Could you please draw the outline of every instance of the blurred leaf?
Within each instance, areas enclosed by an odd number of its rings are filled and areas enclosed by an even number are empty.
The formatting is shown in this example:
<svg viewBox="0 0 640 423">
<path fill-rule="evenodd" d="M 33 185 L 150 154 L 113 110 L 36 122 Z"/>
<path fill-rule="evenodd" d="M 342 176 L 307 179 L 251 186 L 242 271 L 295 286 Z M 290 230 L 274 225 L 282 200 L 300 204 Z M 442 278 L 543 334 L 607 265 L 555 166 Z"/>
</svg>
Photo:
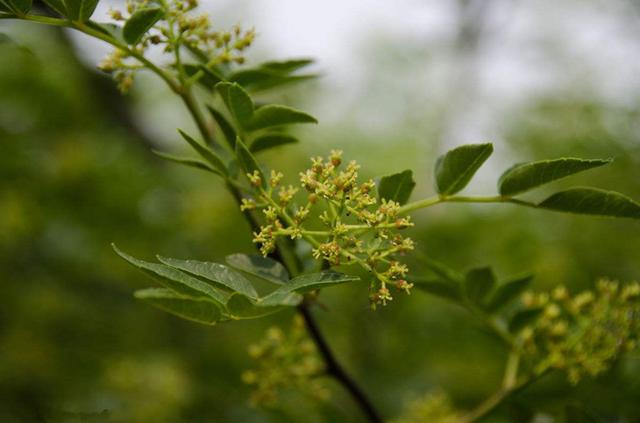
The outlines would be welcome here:
<svg viewBox="0 0 640 423">
<path fill-rule="evenodd" d="M 555 193 L 537 205 L 541 208 L 571 213 L 582 214 L 640 219 L 640 205 L 624 195 L 616 192 L 590 188 L 578 187 Z"/>
<path fill-rule="evenodd" d="M 204 162 L 197 159 L 185 158 L 180 157 L 169 154 L 155 150 L 152 150 L 153 153 L 162 158 L 169 161 L 191 167 L 211 172 L 220 176 L 224 176 L 220 172 L 213 168 L 208 164 Z"/>
<path fill-rule="evenodd" d="M 562 159 L 549 160 L 518 164 L 512 167 L 503 173 L 499 180 L 499 189 L 501 195 L 509 196 L 524 192 L 550 182 L 593 168 L 609 164 L 612 160 L 589 160 L 574 158 L 560 158 Z"/>
<path fill-rule="evenodd" d="M 226 300 L 225 296 L 210 285 L 202 281 L 166 265 L 148 262 L 135 258 L 125 253 L 112 243 L 113 250 L 122 258 L 145 273 L 149 275 L 166 287 L 178 293 L 186 295 L 199 297 L 205 295 L 223 304 Z"/>
<path fill-rule="evenodd" d="M 257 171 L 261 178 L 262 186 L 265 190 L 267 187 L 267 181 L 257 161 L 250 151 L 247 148 L 239 137 L 238 137 L 236 141 L 236 156 L 241 167 L 246 174 L 251 174 L 255 171 Z"/>
<path fill-rule="evenodd" d="M 56 12 L 62 16 L 66 16 L 67 12 L 66 7 L 63 0 L 43 0 L 43 1 L 48 7 Z"/>
<path fill-rule="evenodd" d="M 590 411 L 583 406 L 578 404 L 570 404 L 565 406 L 564 419 L 564 423 L 601 423 L 606 420 L 600 418 Z"/>
<path fill-rule="evenodd" d="M 88 21 L 91 17 L 94 12 L 96 7 L 98 3 L 98 0 L 64 0 L 67 16 L 70 20 L 75 21 Z"/>
<path fill-rule="evenodd" d="M 284 125 L 300 123 L 317 123 L 317 120 L 309 114 L 302 112 L 286 106 L 278 105 L 266 105 L 256 110 L 247 127 L 249 130 L 255 130 Z"/>
<path fill-rule="evenodd" d="M 201 72 L 204 74 L 198 79 L 198 83 L 204 87 L 210 90 L 214 89 L 217 83 L 225 81 L 225 78 L 214 70 L 211 69 L 202 64 L 183 64 L 183 68 L 188 77 L 192 77 L 199 72 Z"/>
<path fill-rule="evenodd" d="M 242 275 L 223 265 L 217 263 L 192 260 L 183 260 L 158 256 L 158 260 L 167 265 L 212 282 L 218 287 L 240 293 L 252 298 L 257 298 L 258 294 L 248 280 Z"/>
<path fill-rule="evenodd" d="M 157 288 L 150 288 L 136 291 L 133 295 L 137 298 L 148 302 L 154 306 L 184 319 L 204 324 L 213 325 L 221 320 L 222 316 L 221 310 L 216 303 L 205 298 L 196 298 L 177 294 L 169 289 Z"/>
<path fill-rule="evenodd" d="M 508 327 L 509 332 L 513 333 L 517 333 L 525 327 L 535 322 L 540 315 L 543 311 L 543 308 L 536 308 L 530 309 L 522 310 L 518 312 L 511 318 L 509 322 Z"/>
<path fill-rule="evenodd" d="M 476 304 L 480 304 L 492 290 L 496 282 L 495 275 L 490 267 L 471 269 L 465 276 L 465 294 L 470 300 Z"/>
<path fill-rule="evenodd" d="M 279 134 L 276 133 L 272 134 L 267 134 L 260 136 L 254 140 L 251 144 L 249 148 L 251 152 L 255 153 L 282 145 L 291 144 L 299 142 L 297 138 L 286 134 Z"/>
<path fill-rule="evenodd" d="M 235 72 L 229 75 L 229 80 L 238 83 L 246 89 L 254 92 L 264 90 L 270 89 L 293 83 L 300 82 L 316 78 L 316 75 L 288 75 L 281 72 L 259 68 L 254 69 L 243 69 Z"/>
<path fill-rule="evenodd" d="M 487 310 L 491 312 L 496 312 L 518 298 L 530 285 L 534 275 L 528 275 L 508 281 L 498 286 L 487 302 Z"/>
<path fill-rule="evenodd" d="M 235 144 L 237 135 L 234 129 L 221 112 L 212 107 L 208 106 L 208 110 L 216 122 L 223 134 L 228 144 L 235 150 Z"/>
<path fill-rule="evenodd" d="M 289 59 L 291 60 L 279 61 L 271 61 L 265 62 L 260 65 L 261 68 L 279 72 L 290 73 L 314 63 L 314 59 Z"/>
<path fill-rule="evenodd" d="M 462 297 L 460 286 L 457 282 L 446 279 L 411 279 L 416 288 L 420 289 L 436 296 L 455 301 L 460 301 Z"/>
<path fill-rule="evenodd" d="M 285 306 L 272 304 L 262 305 L 244 295 L 236 293 L 230 297 L 226 305 L 227 310 L 231 317 L 235 319 L 250 319 L 263 317 L 277 312 L 283 310 Z"/>
<path fill-rule="evenodd" d="M 163 9 L 155 7 L 157 8 L 144 8 L 137 11 L 125 22 L 123 30 L 123 36 L 126 42 L 131 45 L 134 45 L 140 42 L 142 38 L 159 20 L 163 18 L 164 14 Z"/>
<path fill-rule="evenodd" d="M 0 0 L 0 12 L 11 12 L 11 10 L 9 6 L 4 2 L 7 0 Z M 2 34 L 2 38 L 6 37 L 6 35 L 4 34 Z"/>
<path fill-rule="evenodd" d="M 115 24 L 109 23 L 100 23 L 89 21 L 84 24 L 104 34 L 109 36 L 116 40 L 120 41 L 124 41 L 123 32 L 123 28 Z"/>
<path fill-rule="evenodd" d="M 484 144 L 477 144 L 463 145 L 448 152 L 437 159 L 435 170 L 436 183 L 439 194 L 444 195 L 451 195 L 456 193 L 465 188 L 471 179 L 477 171 L 493 152 L 493 146 L 489 143 Z"/>
<path fill-rule="evenodd" d="M 32 5 L 32 0 L 3 0 L 4 4 L 7 9 L 12 11 L 18 15 L 24 15 L 28 13 L 31 9 Z"/>
<path fill-rule="evenodd" d="M 208 162 L 215 168 L 223 175 L 227 175 L 228 171 L 226 166 L 224 162 L 220 156 L 208 147 L 200 143 L 181 130 L 177 130 L 180 134 L 198 154 Z"/>
<path fill-rule="evenodd" d="M 405 171 L 391 175 L 382 177 L 379 184 L 378 191 L 378 195 L 379 199 L 391 200 L 397 202 L 401 205 L 405 204 L 409 199 L 412 192 L 416 184 L 413 178 L 412 170 L 405 170 Z"/>
<path fill-rule="evenodd" d="M 284 284 L 288 282 L 289 278 L 289 273 L 283 265 L 276 261 L 256 254 L 252 255 L 242 254 L 234 254 L 226 257 L 226 260 L 229 265 L 237 269 L 248 273 L 277 284 Z"/>
<path fill-rule="evenodd" d="M 254 104 L 252 99 L 240 85 L 236 83 L 222 82 L 216 84 L 216 88 L 227 108 L 238 125 L 244 128 L 248 125 L 254 114 Z"/>
</svg>

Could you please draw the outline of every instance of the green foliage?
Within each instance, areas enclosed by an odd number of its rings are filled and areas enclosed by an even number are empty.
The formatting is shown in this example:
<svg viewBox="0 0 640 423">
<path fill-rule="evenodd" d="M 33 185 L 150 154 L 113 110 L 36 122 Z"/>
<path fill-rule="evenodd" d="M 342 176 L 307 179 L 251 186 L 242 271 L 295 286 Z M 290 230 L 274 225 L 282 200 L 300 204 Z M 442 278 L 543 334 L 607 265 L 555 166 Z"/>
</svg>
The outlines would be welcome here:
<svg viewBox="0 0 640 423">
<path fill-rule="evenodd" d="M 6 11 L 10 11 L 18 15 L 23 15 L 27 14 L 30 10 L 32 6 L 32 0 L 0 0 L 0 6 L 4 6 Z"/>
<path fill-rule="evenodd" d="M 549 160 L 518 164 L 509 169 L 502 174 L 499 181 L 499 190 L 501 195 L 510 196 L 524 192 L 553 181 L 587 170 L 609 164 L 612 160 L 589 160 L 573 158 L 561 158 L 563 159 Z"/>
<path fill-rule="evenodd" d="M 640 219 L 640 205 L 631 199 L 617 192 L 601 190 L 600 189 L 579 187 L 566 190 L 552 195 L 537 205 L 537 207 L 558 211 L 581 214 Z"/>
<path fill-rule="evenodd" d="M 276 105 L 265 105 L 256 110 L 246 128 L 253 131 L 273 127 L 301 123 L 317 123 L 317 120 L 309 114 L 302 112 L 286 106 Z"/>
<path fill-rule="evenodd" d="M 202 279 L 221 289 L 232 292 L 237 292 L 252 298 L 257 298 L 258 294 L 250 282 L 240 274 L 225 266 L 217 263 L 197 261 L 195 260 L 183 260 L 158 256 L 158 260 L 166 265 Z"/>
<path fill-rule="evenodd" d="M 221 82 L 216 85 L 216 90 L 222 99 L 224 103 L 234 120 L 241 128 L 245 128 L 249 125 L 254 113 L 254 104 L 251 98 L 245 90 L 238 83 Z"/>
<path fill-rule="evenodd" d="M 463 190 L 477 171 L 493 152 L 493 144 L 486 144 L 473 144 L 461 146 L 448 152 L 437 160 L 435 170 L 437 188 L 440 195 L 451 195 Z"/>
<path fill-rule="evenodd" d="M 465 276 L 465 294 L 469 300 L 476 304 L 481 304 L 496 284 L 496 279 L 491 268 L 487 267 L 470 270 Z"/>
<path fill-rule="evenodd" d="M 519 298 L 522 293 L 530 287 L 533 278 L 532 274 L 507 281 L 499 285 L 488 300 L 486 308 L 491 312 L 495 312 L 507 306 L 512 302 Z"/>
<path fill-rule="evenodd" d="M 139 43 L 144 35 L 164 16 L 164 12 L 161 8 L 155 7 L 150 8 L 145 8 L 137 10 L 126 22 L 123 28 L 123 37 L 128 44 L 134 45 Z"/>
<path fill-rule="evenodd" d="M 402 172 L 382 177 L 378 186 L 378 198 L 396 202 L 403 206 L 406 202 L 407 203 L 416 184 L 413 178 L 413 172 L 410 170 L 406 170 Z"/>
<path fill-rule="evenodd" d="M 93 14 L 97 6 L 99 0 L 64 0 L 66 7 L 66 17 L 73 21 L 79 21 L 84 22 L 89 20 Z"/>
<path fill-rule="evenodd" d="M 65 6 L 64 0 L 43 0 L 44 3 L 50 8 L 62 16 L 66 16 L 67 12 L 66 5 Z"/>
<path fill-rule="evenodd" d="M 154 150 L 153 149 L 153 153 L 162 158 L 169 161 L 198 169 L 205 170 L 211 172 L 220 176 L 224 175 L 209 165 L 209 164 L 197 159 L 185 158 L 180 157 L 170 154 Z"/>
<path fill-rule="evenodd" d="M 251 175 L 252 178 L 251 183 L 255 186 L 261 186 L 263 189 L 267 187 L 267 180 L 257 160 L 242 141 L 239 137 L 235 144 L 235 149 L 237 160 L 241 167 L 247 175 Z"/>
<path fill-rule="evenodd" d="M 220 129 L 224 137 L 231 149 L 235 150 L 235 144 L 237 137 L 237 135 L 232 125 L 228 121 L 222 113 L 216 109 L 208 105 L 208 109 L 213 118 Z"/>
<path fill-rule="evenodd" d="M 150 289 L 139 290 L 134 293 L 135 297 L 149 303 L 158 308 L 184 319 L 203 324 L 213 325 L 220 321 L 222 316 L 218 303 L 203 297 L 191 297 L 179 294 L 169 289 L 157 288 L 148 288 Z"/>
<path fill-rule="evenodd" d="M 236 254 L 226 256 L 226 262 L 234 268 L 259 277 L 277 284 L 286 284 L 289 280 L 289 274 L 286 268 L 278 262 L 269 258 L 258 255 Z"/>
<path fill-rule="evenodd" d="M 292 74 L 296 71 L 313 63 L 313 61 L 308 59 L 300 59 L 277 62 L 266 62 L 253 68 L 245 68 L 231 73 L 228 78 L 231 81 L 236 82 L 252 92 L 261 91 L 279 87 L 293 83 L 306 81 L 315 78 L 317 75 L 308 74 L 300 75 Z"/>
<path fill-rule="evenodd" d="M 183 138 L 197 153 L 214 167 L 220 174 L 225 175 L 228 173 L 227 168 L 222 158 L 215 152 L 205 145 L 197 141 L 193 138 L 181 130 L 178 130 L 180 134 Z"/>
<path fill-rule="evenodd" d="M 252 142 L 249 148 L 251 152 L 256 153 L 262 151 L 271 149 L 280 146 L 290 144 L 298 143 L 299 141 L 297 138 L 290 135 L 278 133 L 272 133 L 259 136 Z"/>
</svg>

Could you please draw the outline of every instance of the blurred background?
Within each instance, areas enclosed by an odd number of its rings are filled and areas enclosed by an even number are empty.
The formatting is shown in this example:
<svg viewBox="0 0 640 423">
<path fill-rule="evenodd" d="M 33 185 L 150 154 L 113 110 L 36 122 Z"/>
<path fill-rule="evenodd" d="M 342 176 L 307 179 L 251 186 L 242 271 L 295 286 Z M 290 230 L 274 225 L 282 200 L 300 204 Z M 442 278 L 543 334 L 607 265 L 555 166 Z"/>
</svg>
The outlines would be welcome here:
<svg viewBox="0 0 640 423">
<path fill-rule="evenodd" d="M 138 257 L 168 256 L 220 261 L 229 253 L 252 251 L 250 232 L 220 182 L 204 173 L 172 165 L 151 154 L 150 148 L 182 149 L 174 128 L 195 132 L 177 100 L 151 75 L 139 75 L 134 90 L 124 98 L 94 66 L 108 50 L 104 45 L 66 31 L 3 21 L 0 30 L 17 42 L 0 42 L 0 277 L 3 297 L 0 309 L 0 421 L 212 421 L 219 422 L 304 421 L 358 421 L 360 415 L 341 388 L 332 384 L 332 400 L 319 404 L 291 391 L 274 411 L 249 407 L 250 390 L 239 377 L 251 364 L 246 347 L 272 325 L 290 326 L 291 313 L 210 328 L 183 321 L 133 300 L 131 292 L 152 282 L 115 256 L 109 246 L 112 241 Z M 307 2 L 292 0 L 205 0 L 202 6 L 219 28 L 254 25 L 259 35 L 249 61 L 314 57 L 319 80 L 286 89 L 277 99 L 318 116 L 321 125 L 298 130 L 302 144 L 265 155 L 265 162 L 294 178 L 310 157 L 340 147 L 348 159 L 356 157 L 369 177 L 413 168 L 418 183 L 414 198 L 433 194 L 432 167 L 438 155 L 458 144 L 493 141 L 496 151 L 467 192 L 493 195 L 497 178 L 512 162 L 567 156 L 616 159 L 613 164 L 558 183 L 554 187 L 587 184 L 640 197 L 640 2 L 634 0 L 448 0 L 366 0 Z M 406 401 L 444 389 L 459 408 L 471 407 L 495 389 L 502 375 L 503 351 L 462 312 L 424 293 L 398 297 L 390 306 L 370 312 L 365 288 L 355 285 L 326 290 L 327 312 L 316 313 L 332 347 L 387 417 L 398 415 Z M 491 264 L 501 279 L 525 272 L 536 273 L 535 288 L 547 289 L 562 283 L 574 290 L 589 288 L 602 275 L 623 281 L 640 280 L 640 226 L 637 222 L 571 216 L 503 206 L 451 204 L 417 212 L 413 235 L 421 251 L 460 270 Z M 623 358 L 608 374 L 574 389 L 560 378 L 544 379 L 517 396 L 512 410 L 495 417 L 499 421 L 528 421 L 530 407 L 542 409 L 537 418 L 548 422 L 567 403 L 582 401 L 603 421 L 639 422 L 640 414 L 640 357 Z M 119 3 L 102 3 L 97 16 Z"/>
</svg>

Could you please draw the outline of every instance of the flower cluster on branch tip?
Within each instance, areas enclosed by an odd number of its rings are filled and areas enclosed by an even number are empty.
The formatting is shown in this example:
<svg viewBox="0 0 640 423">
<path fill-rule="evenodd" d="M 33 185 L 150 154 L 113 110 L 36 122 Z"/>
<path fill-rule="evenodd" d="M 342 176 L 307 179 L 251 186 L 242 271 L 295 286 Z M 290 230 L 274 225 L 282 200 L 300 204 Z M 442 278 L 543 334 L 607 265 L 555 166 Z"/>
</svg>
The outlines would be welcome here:
<svg viewBox="0 0 640 423">
<path fill-rule="evenodd" d="M 640 284 L 636 283 L 621 285 L 617 282 L 604 279 L 599 281 L 595 291 L 585 291 L 571 297 L 565 287 L 558 287 L 550 293 L 524 293 L 523 303 L 527 310 L 538 311 L 538 316 L 533 323 L 525 327 L 519 334 L 524 354 L 533 358 L 536 363 L 535 372 L 541 373 L 548 369 L 557 369 L 566 373 L 570 382 L 576 384 L 585 376 L 595 376 L 607 370 L 616 359 L 623 353 L 631 351 L 638 347 L 638 335 L 640 331 Z"/>
<path fill-rule="evenodd" d="M 117 22 L 126 22 L 139 12 L 157 8 L 161 16 L 150 31 L 147 32 L 130 48 L 140 54 L 144 54 L 151 46 L 160 46 L 163 52 L 173 54 L 175 58 L 168 68 L 180 74 L 183 70 L 179 51 L 184 48 L 206 60 L 206 66 L 211 68 L 221 64 L 241 64 L 245 62 L 244 51 L 254 42 L 255 30 L 244 30 L 239 26 L 234 26 L 231 30 L 215 31 L 208 15 L 192 13 L 199 5 L 197 0 L 128 0 L 125 7 L 127 12 L 116 9 L 110 9 L 110 17 Z M 105 72 L 112 73 L 121 91 L 127 92 L 133 83 L 134 72 L 144 67 L 130 58 L 129 52 L 120 49 L 116 49 L 100 63 L 99 68 Z"/>
<path fill-rule="evenodd" d="M 373 180 L 358 182 L 359 165 L 353 160 L 343 166 L 342 152 L 333 150 L 327 158 L 319 157 L 311 158 L 311 167 L 299 174 L 300 187 L 282 186 L 282 173 L 272 171 L 266 185 L 258 171 L 248 174 L 248 179 L 255 190 L 253 197 L 243 199 L 241 209 L 246 210 L 260 209 L 266 222 L 254 236 L 254 242 L 259 244 L 261 253 L 266 256 L 275 249 L 278 237 L 287 237 L 306 240 L 313 246 L 312 254 L 315 259 L 327 262 L 331 265 L 358 265 L 372 274 L 370 288 L 370 302 L 373 308 L 379 304 L 384 305 L 393 298 L 389 286 L 408 293 L 413 285 L 405 279 L 409 268 L 397 258 L 415 248 L 413 240 L 400 234 L 400 230 L 413 226 L 409 217 L 400 217 L 399 212 L 400 206 L 397 202 L 377 199 L 375 195 L 376 186 Z M 321 228 L 309 229 L 308 223 L 312 215 L 318 218 Z M 298 192 L 305 196 L 300 202 L 296 201 Z"/>
</svg>

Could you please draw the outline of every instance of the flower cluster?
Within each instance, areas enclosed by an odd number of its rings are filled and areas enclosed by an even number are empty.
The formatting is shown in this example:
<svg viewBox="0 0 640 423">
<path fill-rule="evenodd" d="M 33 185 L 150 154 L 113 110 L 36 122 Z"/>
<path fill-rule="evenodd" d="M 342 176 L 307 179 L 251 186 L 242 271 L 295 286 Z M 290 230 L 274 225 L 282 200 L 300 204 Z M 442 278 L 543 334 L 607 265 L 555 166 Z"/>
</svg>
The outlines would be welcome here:
<svg viewBox="0 0 640 423">
<path fill-rule="evenodd" d="M 255 35 L 254 29 L 243 31 L 239 26 L 235 26 L 229 31 L 217 31 L 213 29 L 209 17 L 205 14 L 196 15 L 191 13 L 198 5 L 198 0 L 128 0 L 126 4 L 126 14 L 116 8 L 110 11 L 111 18 L 117 22 L 125 22 L 138 11 L 150 8 L 160 8 L 163 12 L 163 16 L 139 41 L 132 49 L 143 55 L 151 46 L 160 46 L 165 53 L 174 53 L 175 59 L 170 68 L 179 72 L 183 72 L 180 56 L 180 50 L 184 48 L 197 55 L 199 60 L 205 61 L 207 67 L 213 67 L 220 64 L 236 63 L 241 64 L 245 62 L 244 52 L 253 42 Z M 118 49 L 107 56 L 98 67 L 105 72 L 112 73 L 122 91 L 126 92 L 132 85 L 134 71 L 141 68 L 126 52 Z"/>
<path fill-rule="evenodd" d="M 575 384 L 585 376 L 595 376 L 606 370 L 620 354 L 637 348 L 640 329 L 640 284 L 634 283 L 623 286 L 616 282 L 605 280 L 600 280 L 595 291 L 586 291 L 571 297 L 565 287 L 558 287 L 550 293 L 537 294 L 525 293 L 523 303 L 527 310 L 538 310 L 538 316 L 534 323 L 524 328 L 519 334 L 525 354 L 537 358 L 536 372 L 540 373 L 548 369 L 558 369 L 566 372 L 570 381 Z"/>
<path fill-rule="evenodd" d="M 277 237 L 289 237 L 293 239 L 304 239 L 311 244 L 313 257 L 332 265 L 358 265 L 371 273 L 370 301 L 373 307 L 379 304 L 385 304 L 392 299 L 390 285 L 401 291 L 409 292 L 413 285 L 405 280 L 409 268 L 397 260 L 398 256 L 414 249 L 414 242 L 409 238 L 404 237 L 397 232 L 414 225 L 409 218 L 400 216 L 400 206 L 396 201 L 378 200 L 375 194 L 376 185 L 373 180 L 358 182 L 359 166 L 354 160 L 343 166 L 342 151 L 332 151 L 328 158 L 318 157 L 312 158 L 310 168 L 300 173 L 300 188 L 292 186 L 282 186 L 283 174 L 273 171 L 266 182 L 267 188 L 263 188 L 262 176 L 257 172 L 247 175 L 256 193 L 255 198 L 245 198 L 241 206 L 242 210 L 261 209 L 266 222 L 254 236 L 254 242 L 260 245 L 261 253 L 266 256 L 275 249 Z M 313 217 L 321 227 L 311 231 L 308 226 Z M 306 194 L 301 204 L 294 201 L 299 190 Z"/>
<path fill-rule="evenodd" d="M 421 397 L 411 400 L 405 406 L 402 414 L 391 422 L 394 423 L 420 423 L 424 422 L 439 423 L 453 423 L 460 422 L 463 416 L 454 406 L 449 396 L 441 390 L 428 393 Z"/>
<path fill-rule="evenodd" d="M 279 393 L 286 389 L 292 389 L 306 394 L 317 400 L 327 400 L 330 393 L 321 377 L 325 372 L 324 364 L 317 352 L 315 345 L 306 335 L 302 318 L 296 315 L 290 332 L 287 337 L 279 328 L 273 327 L 268 330 L 264 339 L 249 347 L 249 354 L 256 363 L 257 369 L 245 371 L 242 376 L 243 381 L 254 388 L 251 398 L 252 406 L 272 406 L 277 404 Z"/>
</svg>

